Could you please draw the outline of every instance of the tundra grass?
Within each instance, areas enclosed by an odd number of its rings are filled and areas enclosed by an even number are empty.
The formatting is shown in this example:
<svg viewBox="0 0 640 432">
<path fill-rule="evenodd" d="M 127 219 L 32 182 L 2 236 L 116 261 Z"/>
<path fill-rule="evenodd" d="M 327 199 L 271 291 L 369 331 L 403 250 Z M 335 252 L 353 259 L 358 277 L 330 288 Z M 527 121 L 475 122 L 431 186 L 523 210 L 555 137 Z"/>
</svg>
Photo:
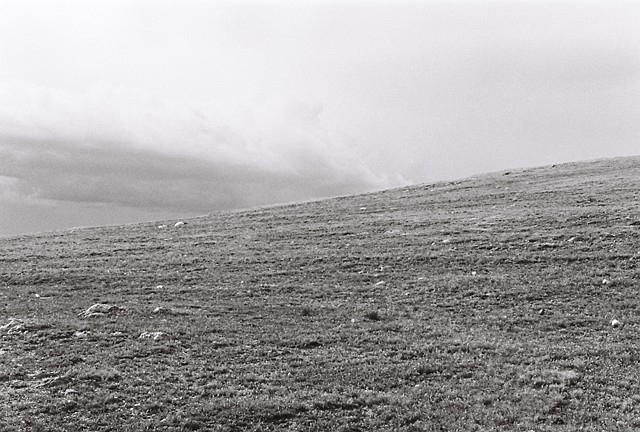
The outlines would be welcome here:
<svg viewBox="0 0 640 432">
<path fill-rule="evenodd" d="M 567 431 L 638 430 L 640 426 L 639 310 L 640 208 L 640 158 L 627 158 L 496 173 L 453 182 L 430 184 L 315 202 L 217 214 L 191 220 L 178 228 L 167 222 L 82 229 L 0 239 L 0 431 L 171 431 L 194 430 L 227 431 Z M 116 306 L 104 314 L 81 315 L 97 302 Z M 623 325 L 612 327 L 614 317 Z"/>
</svg>

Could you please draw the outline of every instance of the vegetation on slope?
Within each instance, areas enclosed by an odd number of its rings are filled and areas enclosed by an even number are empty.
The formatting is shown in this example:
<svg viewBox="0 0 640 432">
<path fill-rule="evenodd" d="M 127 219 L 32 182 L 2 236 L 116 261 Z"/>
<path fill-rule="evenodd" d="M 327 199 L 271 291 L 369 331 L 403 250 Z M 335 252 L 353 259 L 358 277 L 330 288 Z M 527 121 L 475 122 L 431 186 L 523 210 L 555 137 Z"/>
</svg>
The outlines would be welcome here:
<svg viewBox="0 0 640 432">
<path fill-rule="evenodd" d="M 640 158 L 625 158 L 492 174 L 454 182 L 431 184 L 309 203 L 211 215 L 180 226 L 149 224 L 83 229 L 0 240 L 0 429 L 9 431 L 146 430 L 455 431 L 566 431 L 637 430 L 640 426 L 639 312 L 640 204 L 638 193 Z M 82 313 L 95 304 L 111 305 L 98 313 Z"/>
</svg>

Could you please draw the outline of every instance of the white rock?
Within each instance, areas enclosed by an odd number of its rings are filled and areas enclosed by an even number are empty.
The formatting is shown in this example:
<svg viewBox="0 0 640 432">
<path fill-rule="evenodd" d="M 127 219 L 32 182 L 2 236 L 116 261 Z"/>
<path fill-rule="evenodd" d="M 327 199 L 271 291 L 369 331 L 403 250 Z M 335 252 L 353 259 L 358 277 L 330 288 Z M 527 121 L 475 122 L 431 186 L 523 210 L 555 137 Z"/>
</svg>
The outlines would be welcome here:
<svg viewBox="0 0 640 432">
<path fill-rule="evenodd" d="M 85 311 L 78 314 L 79 316 L 88 317 L 100 316 L 114 312 L 119 308 L 113 305 L 108 304 L 98 303 L 90 307 Z"/>
<path fill-rule="evenodd" d="M 161 229 L 167 228 L 167 225 L 165 224 L 161 224 L 163 225 L 159 225 L 158 228 Z"/>
<path fill-rule="evenodd" d="M 157 331 L 153 332 L 144 332 L 140 334 L 139 338 L 142 339 L 149 339 L 158 340 L 166 337 L 166 333 L 160 331 Z"/>
<path fill-rule="evenodd" d="M 616 319 L 612 319 L 611 324 L 611 326 L 615 328 L 621 327 L 624 325 L 620 321 Z"/>
<path fill-rule="evenodd" d="M 2 326 L 0 326 L 0 330 L 5 330 L 9 333 L 13 333 L 23 331 L 25 327 L 24 322 L 23 320 L 14 318 L 10 318 L 8 323 Z"/>
<path fill-rule="evenodd" d="M 175 227 L 181 226 L 186 224 L 187 223 L 183 221 L 179 221 L 175 223 L 174 226 Z"/>
<path fill-rule="evenodd" d="M 603 285 L 607 285 L 611 283 L 611 281 L 610 280 L 605 278 L 606 279 L 603 279 L 602 283 Z"/>
</svg>

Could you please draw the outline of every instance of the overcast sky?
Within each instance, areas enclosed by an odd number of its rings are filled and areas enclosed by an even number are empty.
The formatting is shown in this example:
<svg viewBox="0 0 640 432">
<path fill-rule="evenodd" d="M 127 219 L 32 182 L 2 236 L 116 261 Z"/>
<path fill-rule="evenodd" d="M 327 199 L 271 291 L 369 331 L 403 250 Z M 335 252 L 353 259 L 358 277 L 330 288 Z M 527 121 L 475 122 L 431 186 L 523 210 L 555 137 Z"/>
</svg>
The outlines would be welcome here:
<svg viewBox="0 0 640 432">
<path fill-rule="evenodd" d="M 84 226 L 183 217 L 215 211 L 353 193 L 461 177 L 489 171 L 603 157 L 640 154 L 640 1 L 599 1 L 335 1 L 45 1 L 0 1 L 0 235 Z"/>
</svg>

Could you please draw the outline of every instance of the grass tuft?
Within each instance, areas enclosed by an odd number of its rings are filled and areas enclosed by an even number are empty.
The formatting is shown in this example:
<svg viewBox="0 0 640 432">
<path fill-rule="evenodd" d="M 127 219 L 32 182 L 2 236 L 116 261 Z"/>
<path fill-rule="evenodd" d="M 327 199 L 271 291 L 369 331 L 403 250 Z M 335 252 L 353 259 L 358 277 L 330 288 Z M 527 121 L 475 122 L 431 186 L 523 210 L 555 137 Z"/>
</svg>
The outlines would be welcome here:
<svg viewBox="0 0 640 432">
<path fill-rule="evenodd" d="M 364 317 L 372 321 L 379 321 L 383 319 L 383 318 L 379 311 L 375 310 L 365 313 Z"/>
</svg>

